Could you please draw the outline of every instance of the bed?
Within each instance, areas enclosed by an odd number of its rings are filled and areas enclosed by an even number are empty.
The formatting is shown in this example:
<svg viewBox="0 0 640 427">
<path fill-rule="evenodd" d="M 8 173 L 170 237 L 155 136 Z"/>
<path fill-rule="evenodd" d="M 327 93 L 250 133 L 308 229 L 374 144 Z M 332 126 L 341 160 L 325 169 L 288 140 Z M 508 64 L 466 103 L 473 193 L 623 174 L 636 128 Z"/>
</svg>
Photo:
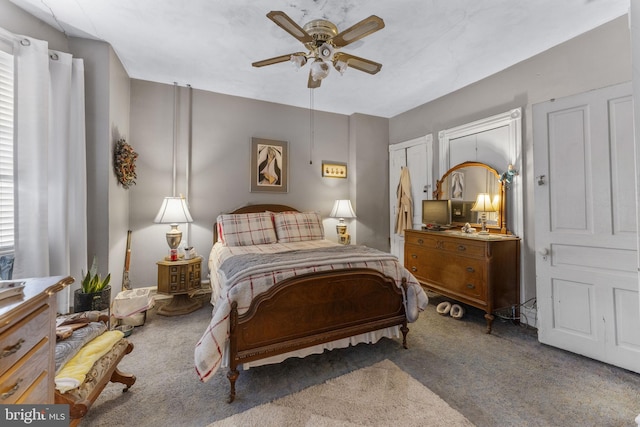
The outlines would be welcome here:
<svg viewBox="0 0 640 427">
<path fill-rule="evenodd" d="M 374 343 L 384 337 L 396 339 L 402 334 L 402 346 L 407 348 L 407 324 L 415 321 L 428 304 L 428 298 L 418 282 L 391 254 L 358 245 L 341 245 L 324 239 L 324 228 L 318 213 L 299 211 L 287 205 L 248 205 L 228 214 L 218 216 L 214 231 L 214 244 L 208 260 L 212 290 L 211 302 L 214 306 L 211 321 L 195 348 L 195 368 L 201 381 L 206 382 L 221 367 L 227 367 L 230 390 L 228 402 L 235 400 L 239 369 L 270 363 L 278 363 L 289 357 L 299 357 L 365 342 Z"/>
</svg>

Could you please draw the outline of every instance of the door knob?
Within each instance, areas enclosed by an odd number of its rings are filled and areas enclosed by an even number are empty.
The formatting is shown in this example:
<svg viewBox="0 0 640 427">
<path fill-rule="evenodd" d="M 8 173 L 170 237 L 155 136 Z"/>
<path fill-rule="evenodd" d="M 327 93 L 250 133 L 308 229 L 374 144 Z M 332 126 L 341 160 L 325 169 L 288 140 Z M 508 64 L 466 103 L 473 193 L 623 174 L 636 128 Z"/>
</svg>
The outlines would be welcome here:
<svg viewBox="0 0 640 427">
<path fill-rule="evenodd" d="M 541 256 L 542 256 L 543 260 L 546 260 L 549 254 L 549 249 L 547 248 L 543 248 L 538 251 Z"/>
<path fill-rule="evenodd" d="M 539 186 L 541 186 L 546 184 L 546 175 L 539 175 L 537 178 L 537 182 Z"/>
</svg>

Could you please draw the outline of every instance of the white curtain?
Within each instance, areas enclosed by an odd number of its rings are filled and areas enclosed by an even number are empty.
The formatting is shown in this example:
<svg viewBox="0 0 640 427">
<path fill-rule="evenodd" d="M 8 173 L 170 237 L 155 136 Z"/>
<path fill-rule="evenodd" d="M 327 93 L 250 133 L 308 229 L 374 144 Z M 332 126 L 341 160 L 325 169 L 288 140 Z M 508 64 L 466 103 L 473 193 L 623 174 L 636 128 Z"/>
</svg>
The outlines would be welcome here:
<svg viewBox="0 0 640 427">
<path fill-rule="evenodd" d="M 78 280 L 87 268 L 86 168 L 84 93 L 84 67 L 82 59 L 74 59 L 71 54 L 49 50 L 47 42 L 21 36 L 14 36 L 14 53 L 16 68 L 15 123 L 15 186 L 16 190 L 15 209 L 15 260 L 13 278 L 71 275 Z M 70 289 L 58 296 L 58 311 L 68 313 L 70 304 Z"/>
</svg>

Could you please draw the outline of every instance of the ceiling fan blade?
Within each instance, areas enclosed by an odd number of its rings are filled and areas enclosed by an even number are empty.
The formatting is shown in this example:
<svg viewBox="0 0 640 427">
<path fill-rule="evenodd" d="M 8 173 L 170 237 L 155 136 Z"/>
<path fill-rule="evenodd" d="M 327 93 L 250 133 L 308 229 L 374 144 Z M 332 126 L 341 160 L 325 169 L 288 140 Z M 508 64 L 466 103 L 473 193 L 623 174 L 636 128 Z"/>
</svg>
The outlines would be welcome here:
<svg viewBox="0 0 640 427">
<path fill-rule="evenodd" d="M 286 14 L 281 11 L 270 11 L 267 15 L 267 17 L 298 40 L 304 44 L 308 43 L 313 42 L 313 37 L 310 35 Z"/>
<path fill-rule="evenodd" d="M 255 62 L 252 63 L 252 66 L 256 67 L 260 67 L 279 63 L 289 61 L 292 55 L 293 56 L 301 55 L 303 56 L 306 54 L 302 52 L 297 52 L 295 53 L 287 54 Z"/>
<path fill-rule="evenodd" d="M 385 27 L 384 21 L 380 18 L 374 15 L 373 15 L 355 24 L 349 28 L 341 32 L 331 39 L 334 46 L 340 48 L 345 46 Z"/>
<path fill-rule="evenodd" d="M 340 61 L 347 63 L 347 66 L 371 74 L 375 74 L 379 72 L 382 68 L 382 64 L 366 59 L 340 52 L 335 54 L 334 55 L 334 64 Z"/>
<path fill-rule="evenodd" d="M 308 80 L 308 88 L 313 89 L 320 87 L 321 83 L 322 80 L 315 80 L 312 78 L 312 74 L 310 70 Z"/>
</svg>

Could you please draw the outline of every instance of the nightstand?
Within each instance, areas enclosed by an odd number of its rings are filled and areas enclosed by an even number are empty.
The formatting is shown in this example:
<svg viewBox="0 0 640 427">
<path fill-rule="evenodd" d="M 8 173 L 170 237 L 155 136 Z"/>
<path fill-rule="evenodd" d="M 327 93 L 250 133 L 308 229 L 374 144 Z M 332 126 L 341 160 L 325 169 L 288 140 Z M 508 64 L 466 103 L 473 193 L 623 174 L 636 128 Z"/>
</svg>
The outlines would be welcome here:
<svg viewBox="0 0 640 427">
<path fill-rule="evenodd" d="M 164 294 L 173 296 L 171 302 L 159 308 L 157 313 L 167 316 L 175 316 L 189 313 L 199 309 L 202 305 L 201 301 L 190 298 L 188 294 L 201 288 L 201 267 L 202 257 L 185 260 L 171 261 L 162 260 L 157 262 L 158 268 L 158 292 Z"/>
</svg>

